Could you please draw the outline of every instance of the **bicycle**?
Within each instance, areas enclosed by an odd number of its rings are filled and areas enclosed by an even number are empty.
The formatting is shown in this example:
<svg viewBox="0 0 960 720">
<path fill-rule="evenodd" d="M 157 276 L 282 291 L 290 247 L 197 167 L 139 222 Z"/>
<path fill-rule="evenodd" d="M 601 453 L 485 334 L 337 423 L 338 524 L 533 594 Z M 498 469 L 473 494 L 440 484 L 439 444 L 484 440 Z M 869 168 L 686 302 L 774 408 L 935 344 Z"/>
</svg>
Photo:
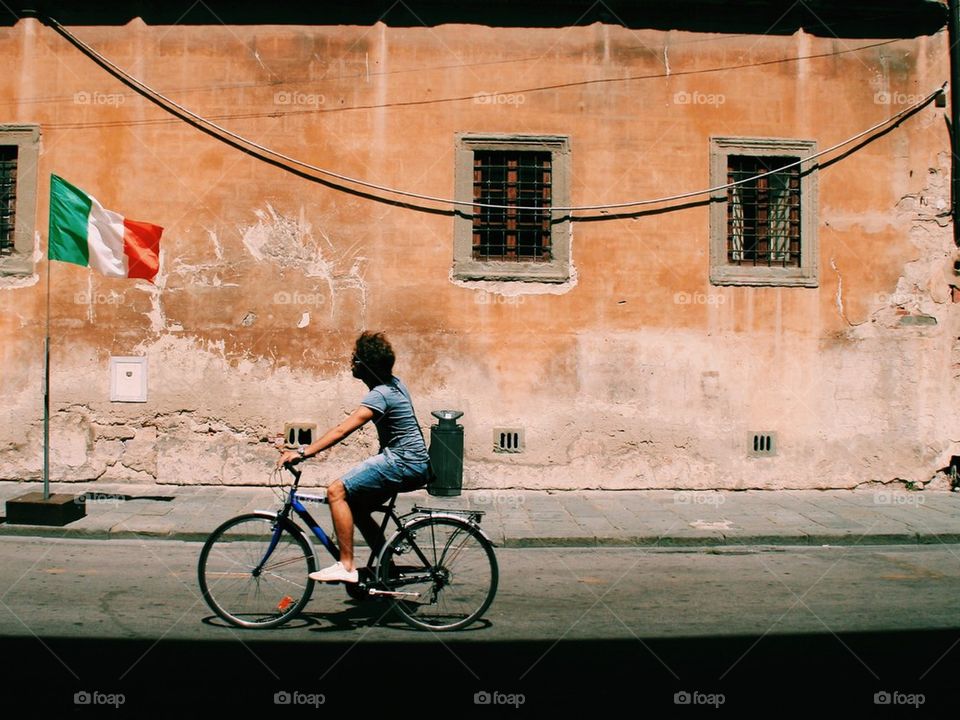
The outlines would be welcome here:
<svg viewBox="0 0 960 720">
<path fill-rule="evenodd" d="M 347 592 L 353 599 L 388 599 L 402 619 L 415 628 L 442 631 L 462 629 L 479 619 L 492 603 L 498 586 L 498 565 L 491 541 L 480 527 L 483 511 L 415 507 L 400 517 L 396 514 L 394 495 L 375 511 L 385 514 L 379 526 L 383 537 L 391 519 L 397 528 L 377 553 L 372 552 L 356 583 L 345 583 Z M 340 555 L 337 546 L 314 519 L 303 503 L 327 504 L 326 496 L 304 494 L 297 491 L 302 472 L 289 464 L 284 466 L 294 479 L 279 511 L 257 511 L 231 518 L 214 530 L 205 542 L 197 565 L 201 591 L 209 607 L 226 622 L 244 628 L 273 628 L 287 622 L 299 614 L 311 598 L 315 581 L 307 576 L 318 568 L 312 540 L 292 518 L 292 509 L 336 561 Z M 278 489 L 282 492 L 282 474 L 276 469 L 273 476 L 281 478 Z"/>
</svg>

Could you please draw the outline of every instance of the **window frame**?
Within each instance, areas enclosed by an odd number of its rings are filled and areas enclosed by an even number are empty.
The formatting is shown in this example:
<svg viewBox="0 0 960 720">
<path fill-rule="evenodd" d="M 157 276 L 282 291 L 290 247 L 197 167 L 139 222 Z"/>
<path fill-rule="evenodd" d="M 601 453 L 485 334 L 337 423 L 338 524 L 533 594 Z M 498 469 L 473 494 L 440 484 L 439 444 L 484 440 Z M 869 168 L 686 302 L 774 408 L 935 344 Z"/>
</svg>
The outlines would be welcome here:
<svg viewBox="0 0 960 720">
<path fill-rule="evenodd" d="M 727 262 L 727 190 L 718 191 L 711 196 L 710 213 L 710 283 L 714 285 L 778 286 L 791 287 L 815 287 L 819 286 L 818 199 L 818 165 L 813 161 L 800 164 L 800 267 L 777 267 L 733 265 Z M 816 141 L 780 138 L 710 137 L 710 187 L 727 185 L 728 159 L 729 155 L 760 156 L 793 156 L 804 160 L 817 152 Z"/>
<path fill-rule="evenodd" d="M 571 224 L 569 212 L 551 211 L 551 260 L 544 262 L 501 260 L 477 260 L 473 258 L 473 208 L 466 205 L 457 205 L 454 212 L 454 255 L 453 274 L 455 279 L 465 280 L 565 282 L 571 278 Z M 551 206 L 570 206 L 569 182 L 570 140 L 568 136 L 554 135 L 494 134 L 458 133 L 455 137 L 455 199 L 467 202 L 473 201 L 474 172 L 474 151 L 488 151 L 551 152 Z"/>
<path fill-rule="evenodd" d="M 13 254 L 6 256 L 0 256 L 0 275 L 31 275 L 34 271 L 33 253 L 36 222 L 36 208 L 38 191 L 37 184 L 40 137 L 40 127 L 36 125 L 12 124 L 0 124 L 0 145 L 17 146 L 17 167 L 14 236 L 14 245 Z"/>
</svg>

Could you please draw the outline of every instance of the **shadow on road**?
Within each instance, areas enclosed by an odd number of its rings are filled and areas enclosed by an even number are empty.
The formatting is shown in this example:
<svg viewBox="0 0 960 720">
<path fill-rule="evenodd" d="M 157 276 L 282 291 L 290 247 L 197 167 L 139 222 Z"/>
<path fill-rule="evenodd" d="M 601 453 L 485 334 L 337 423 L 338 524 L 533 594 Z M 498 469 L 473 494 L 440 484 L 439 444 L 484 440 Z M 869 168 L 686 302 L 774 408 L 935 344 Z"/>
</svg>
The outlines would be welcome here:
<svg viewBox="0 0 960 720">
<path fill-rule="evenodd" d="M 316 642 L 286 641 L 270 633 L 238 633 L 225 629 L 225 641 L 136 641 L 17 637 L 0 639 L 7 666 L 4 684 L 39 707 L 103 713 L 107 707 L 138 716 L 190 716 L 224 709 L 281 709 L 355 708 L 384 700 L 383 714 L 431 714 L 430 707 L 470 713 L 493 711 L 483 705 L 500 705 L 522 711 L 622 704 L 639 711 L 679 712 L 685 704 L 737 711 L 754 708 L 828 710 L 843 708 L 874 714 L 882 705 L 946 709 L 960 706 L 956 682 L 960 661 L 960 630 L 704 638 L 535 642 L 490 642 L 480 633 L 446 634 L 409 641 L 372 642 L 364 640 L 363 624 L 369 621 L 360 609 L 355 637 L 346 643 L 318 633 Z M 354 622 L 348 610 L 344 622 Z"/>
</svg>

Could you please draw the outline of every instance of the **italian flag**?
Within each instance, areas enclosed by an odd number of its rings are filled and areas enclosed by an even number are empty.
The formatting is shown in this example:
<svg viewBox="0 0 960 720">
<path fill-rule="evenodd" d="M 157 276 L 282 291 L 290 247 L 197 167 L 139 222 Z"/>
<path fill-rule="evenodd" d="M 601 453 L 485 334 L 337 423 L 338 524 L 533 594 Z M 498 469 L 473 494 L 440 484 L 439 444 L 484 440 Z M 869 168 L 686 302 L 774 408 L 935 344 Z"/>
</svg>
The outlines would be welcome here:
<svg viewBox="0 0 960 720">
<path fill-rule="evenodd" d="M 152 281 L 159 269 L 159 243 L 163 228 L 152 224 L 128 219 L 117 213 L 106 209 L 94 198 L 56 175 L 51 175 L 51 183 L 48 258 L 90 267 L 108 277 L 140 278 Z"/>
</svg>

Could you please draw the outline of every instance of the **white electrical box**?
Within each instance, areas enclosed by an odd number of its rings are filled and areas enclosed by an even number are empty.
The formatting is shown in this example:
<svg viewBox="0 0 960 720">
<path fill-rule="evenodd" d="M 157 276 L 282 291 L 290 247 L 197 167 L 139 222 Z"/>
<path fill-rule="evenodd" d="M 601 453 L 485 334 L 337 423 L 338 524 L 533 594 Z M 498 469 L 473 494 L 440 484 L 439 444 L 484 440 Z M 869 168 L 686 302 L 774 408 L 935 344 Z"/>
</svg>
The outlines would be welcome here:
<svg viewBox="0 0 960 720">
<path fill-rule="evenodd" d="M 147 372 L 148 366 L 146 357 L 110 357 L 110 400 L 114 402 L 147 402 Z"/>
</svg>

